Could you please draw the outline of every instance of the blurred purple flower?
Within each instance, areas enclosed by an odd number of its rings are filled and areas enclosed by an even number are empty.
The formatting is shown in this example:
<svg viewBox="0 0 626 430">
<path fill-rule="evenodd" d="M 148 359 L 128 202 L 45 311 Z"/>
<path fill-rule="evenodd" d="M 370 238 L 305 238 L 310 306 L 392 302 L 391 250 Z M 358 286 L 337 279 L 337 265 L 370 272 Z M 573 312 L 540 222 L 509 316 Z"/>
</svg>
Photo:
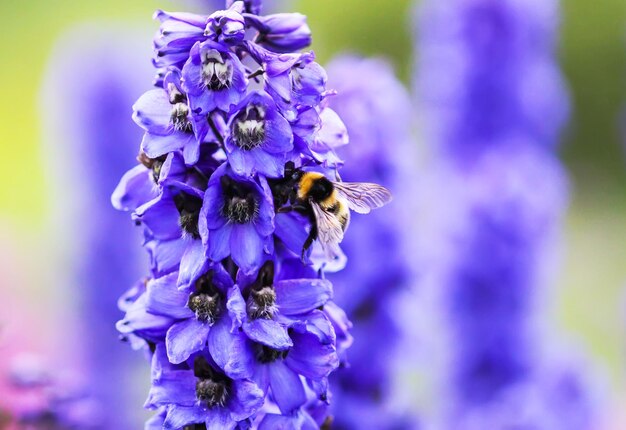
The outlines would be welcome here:
<svg viewBox="0 0 626 430">
<path fill-rule="evenodd" d="M 342 271 L 328 276 L 335 285 L 337 303 L 345 310 L 353 325 L 354 344 L 344 360 L 347 367 L 341 369 L 331 377 L 333 400 L 331 408 L 335 415 L 334 428 L 378 428 L 382 429 L 411 428 L 415 423 L 389 402 L 392 389 L 394 348 L 402 339 L 402 329 L 394 315 L 394 304 L 399 292 L 407 288 L 411 278 L 411 269 L 402 243 L 405 237 L 411 237 L 403 220 L 408 203 L 397 198 L 385 213 L 373 213 L 366 220 L 355 216 L 351 223 L 351 234 L 343 243 L 345 252 L 352 263 Z M 401 159 L 410 157 L 412 104 L 407 91 L 395 76 L 391 66 L 382 59 L 366 59 L 354 56 L 341 56 L 328 64 L 329 88 L 337 91 L 337 95 L 329 98 L 328 105 L 341 117 L 350 133 L 350 143 L 338 149 L 337 154 L 352 161 L 341 170 L 342 178 L 348 181 L 373 179 L 404 197 L 402 189 L 415 186 L 415 171 L 408 171 Z"/>
<path fill-rule="evenodd" d="M 428 1 L 418 13 L 420 48 L 418 66 L 420 71 L 415 76 L 416 89 L 424 106 L 425 123 L 433 127 L 438 146 L 451 157 L 466 161 L 503 142 L 522 137 L 533 141 L 535 145 L 557 147 L 560 132 L 568 117 L 569 105 L 566 88 L 559 69 L 556 56 L 556 35 L 559 19 L 559 6 L 557 0 L 509 0 L 505 1 L 479 0 L 451 0 L 442 2 Z"/>
<path fill-rule="evenodd" d="M 51 173 L 51 182 L 55 193 L 53 211 L 55 219 L 55 230 L 59 235 L 54 244 L 54 250 L 64 256 L 60 269 L 63 274 L 55 288 L 71 285 L 71 293 L 77 297 L 80 330 L 85 340 L 77 348 L 77 353 L 85 355 L 85 377 L 95 399 L 117 413 L 103 415 L 105 428 L 122 428 L 137 427 L 141 418 L 134 408 L 141 400 L 126 382 L 135 374 L 140 362 L 119 341 L 114 326 L 119 317 L 115 302 L 125 288 L 138 279 L 145 268 L 145 258 L 135 250 L 133 245 L 140 238 L 130 222 L 110 207 L 107 200 L 120 175 L 133 164 L 140 132 L 129 117 L 129 107 L 144 87 L 152 73 L 144 63 L 151 53 L 141 47 L 142 34 L 123 28 L 111 29 L 107 27 L 85 24 L 72 30 L 58 42 L 52 54 L 43 86 L 43 119 L 46 149 Z M 73 237 L 70 249 L 65 244 L 68 237 Z"/>
<path fill-rule="evenodd" d="M 544 413 L 523 417 L 521 412 L 528 405 L 546 400 L 545 393 L 524 388 L 541 382 L 536 377 L 550 362 L 541 353 L 541 335 L 535 323 L 539 316 L 541 290 L 546 286 L 553 263 L 554 244 L 567 202 L 566 175 L 554 154 L 560 132 L 568 116 L 569 102 L 555 54 L 555 37 L 559 14 L 558 1 L 480 0 L 427 1 L 419 10 L 419 71 L 414 80 L 423 106 L 422 114 L 433 127 L 428 136 L 437 159 L 424 197 L 437 209 L 423 242 L 433 263 L 426 283 L 437 289 L 447 334 L 438 333 L 447 350 L 440 366 L 443 391 L 442 410 L 437 422 L 438 428 L 468 429 L 549 428 L 591 429 L 592 406 L 583 402 L 577 404 L 585 418 L 574 424 L 559 410 L 547 408 Z"/>
<path fill-rule="evenodd" d="M 99 412 L 101 405 L 93 396 L 89 389 L 90 385 L 85 386 L 69 377 L 60 377 L 60 371 L 47 369 L 39 357 L 27 355 L 18 355 L 14 357 L 11 373 L 2 377 L 10 379 L 11 391 L 3 394 L 11 398 L 12 408 L 7 411 L 0 410 L 0 423 L 3 429 L 47 429 L 54 430 L 75 429 L 96 430 L 106 428 L 103 421 L 104 415 Z"/>
</svg>

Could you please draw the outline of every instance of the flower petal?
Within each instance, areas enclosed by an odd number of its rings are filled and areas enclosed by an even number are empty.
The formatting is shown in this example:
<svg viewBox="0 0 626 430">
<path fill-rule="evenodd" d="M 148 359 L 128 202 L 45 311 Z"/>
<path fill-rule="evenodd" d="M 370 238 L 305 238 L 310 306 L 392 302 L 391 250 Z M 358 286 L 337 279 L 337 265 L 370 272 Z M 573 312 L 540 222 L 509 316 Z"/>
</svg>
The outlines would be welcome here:
<svg viewBox="0 0 626 430">
<path fill-rule="evenodd" d="M 293 133 L 291 127 L 285 118 L 283 118 L 280 114 L 276 113 L 273 117 L 266 122 L 265 135 L 265 139 L 262 148 L 269 153 L 274 154 L 280 154 L 288 152 L 293 148 Z"/>
<path fill-rule="evenodd" d="M 168 356 L 171 363 L 178 364 L 186 360 L 194 353 L 203 349 L 206 344 L 210 328 L 210 324 L 199 321 L 193 317 L 174 324 L 168 331 L 166 337 L 166 344 Z"/>
<path fill-rule="evenodd" d="M 193 406 L 196 402 L 195 388 L 196 384 L 196 379 L 193 374 L 187 370 L 176 370 L 172 371 L 163 372 L 158 380 L 153 381 L 145 406 L 149 408 L 169 405 L 174 403 L 183 406 Z"/>
<path fill-rule="evenodd" d="M 244 331 L 249 338 L 254 341 L 265 345 L 277 350 L 285 350 L 293 346 L 293 344 L 285 327 L 274 320 L 259 318 L 244 323 L 243 328 Z"/>
<path fill-rule="evenodd" d="M 332 323 L 324 312 L 316 309 L 304 315 L 297 317 L 286 317 L 294 321 L 290 326 L 295 332 L 302 333 L 309 333 L 315 335 L 321 343 L 335 345 L 336 335 Z"/>
<path fill-rule="evenodd" d="M 319 430 L 319 425 L 307 414 L 301 411 L 300 411 L 295 414 L 290 415 L 266 414 L 259 425 L 258 430 Z"/>
<path fill-rule="evenodd" d="M 227 305 L 226 305 L 232 320 L 232 324 L 231 331 L 234 332 L 240 328 L 244 322 L 247 316 L 246 303 L 242 295 L 240 290 L 238 286 L 233 286 L 228 290 L 227 297 Z"/>
<path fill-rule="evenodd" d="M 245 156 L 250 160 L 253 167 L 250 171 L 259 173 L 265 176 L 275 178 L 283 176 L 284 170 L 285 158 L 285 154 L 270 154 L 261 147 L 259 147 L 246 152 Z"/>
<path fill-rule="evenodd" d="M 224 205 L 224 198 L 219 181 L 216 183 L 211 183 L 208 187 L 205 193 L 203 203 L 204 218 L 205 218 L 208 229 L 213 230 L 220 228 L 227 222 L 226 218 L 221 213 L 222 208 Z"/>
<path fill-rule="evenodd" d="M 286 366 L 284 362 L 280 361 L 276 361 L 268 365 L 269 369 L 270 385 L 274 399 L 283 414 L 291 414 L 306 402 L 306 396 L 302 382 L 299 376 Z"/>
<path fill-rule="evenodd" d="M 180 226 L 178 222 L 179 218 L 179 213 L 173 199 L 166 197 L 162 194 L 159 198 L 153 200 L 137 208 L 134 214 L 135 218 L 140 220 L 156 239 L 164 240 L 180 238 L 182 233 Z"/>
<path fill-rule="evenodd" d="M 237 422 L 232 419 L 230 414 L 228 410 L 222 407 L 215 407 L 208 409 L 205 413 L 205 423 L 207 429 L 219 429 L 232 430 L 236 428 Z"/>
<path fill-rule="evenodd" d="M 285 362 L 293 371 L 310 379 L 319 379 L 328 376 L 328 374 L 337 368 L 340 363 L 333 344 L 325 344 L 319 340 L 318 336 L 308 332 L 302 333 L 292 332 L 291 337 L 294 344 L 285 360 Z"/>
<path fill-rule="evenodd" d="M 150 255 L 152 268 L 156 276 L 161 276 L 172 271 L 177 269 L 181 258 L 187 246 L 187 241 L 184 239 L 176 239 L 174 240 L 165 241 L 157 240 L 148 240 L 144 246 Z"/>
<path fill-rule="evenodd" d="M 140 164 L 125 173 L 111 196 L 112 205 L 118 210 L 122 210 L 126 211 L 133 210 L 147 202 L 157 197 L 156 189 L 151 175 L 151 171 L 144 166 Z"/>
<path fill-rule="evenodd" d="M 205 249 L 201 241 L 195 239 L 187 248 L 181 259 L 177 283 L 178 287 L 187 287 L 203 273 L 206 269 L 207 263 L 208 263 L 205 254 Z"/>
<path fill-rule="evenodd" d="M 228 158 L 229 164 L 234 172 L 242 176 L 246 176 L 251 174 L 254 167 L 254 161 L 247 152 L 240 149 L 233 144 L 231 144 L 233 148 L 228 154 Z M 228 151 L 229 147 L 228 144 L 226 147 Z"/>
<path fill-rule="evenodd" d="M 240 421 L 249 417 L 255 413 L 264 403 L 264 392 L 253 382 L 246 380 L 235 380 L 233 383 L 234 395 L 229 399 L 228 406 L 231 412 L 231 417 L 235 420 Z"/>
<path fill-rule="evenodd" d="M 188 135 L 181 133 L 175 133 L 168 135 L 160 135 L 148 133 L 146 131 L 141 143 L 141 150 L 150 158 L 157 158 L 171 152 L 183 149 L 185 145 L 189 142 L 189 136 L 193 137 L 193 135 Z"/>
<path fill-rule="evenodd" d="M 172 108 L 166 91 L 162 89 L 154 89 L 148 91 L 141 96 L 133 106 L 133 120 L 141 127 L 145 130 L 153 134 L 168 135 L 171 131 L 170 121 Z"/>
<path fill-rule="evenodd" d="M 192 317 L 193 313 L 187 308 L 188 292 L 179 290 L 176 286 L 177 273 L 175 272 L 159 278 L 150 280 L 147 285 L 147 295 L 146 310 L 151 313 L 168 316 L 175 319 L 180 319 Z"/>
<path fill-rule="evenodd" d="M 252 224 L 233 224 L 232 234 L 230 238 L 230 247 L 233 260 L 245 273 L 250 273 L 258 269 L 262 263 L 263 257 L 264 242 L 259 235 Z"/>
<path fill-rule="evenodd" d="M 274 219 L 275 225 L 275 234 L 285 245 L 289 250 L 293 252 L 296 256 L 300 257 L 304 244 L 308 235 L 308 233 L 305 226 L 309 223 L 303 215 L 293 212 L 288 213 L 277 213 Z"/>
<path fill-rule="evenodd" d="M 208 244 L 208 257 L 215 262 L 219 262 L 228 256 L 231 252 L 230 246 L 233 227 L 231 224 L 226 224 L 220 228 L 210 232 Z"/>
<path fill-rule="evenodd" d="M 274 284 L 276 295 L 276 302 L 280 310 L 281 314 L 288 315 L 303 314 L 311 311 L 323 305 L 332 298 L 333 292 L 332 285 L 329 280 L 321 279 L 294 279 L 279 281 Z"/>
<path fill-rule="evenodd" d="M 186 165 L 191 166 L 195 165 L 197 163 L 200 156 L 200 143 L 195 135 L 185 135 L 187 138 L 183 146 L 183 155 Z"/>
<path fill-rule="evenodd" d="M 252 376 L 254 371 L 254 357 L 250 348 L 246 336 L 240 333 L 231 333 L 230 328 L 231 324 L 230 320 L 227 316 L 223 316 L 212 328 L 209 334 L 209 351 L 216 364 L 229 376 L 234 379 L 248 378 Z"/>
<path fill-rule="evenodd" d="M 199 406 L 180 406 L 174 403 L 167 407 L 167 415 L 163 427 L 164 430 L 178 430 L 190 424 L 199 424 L 204 422 L 206 414 L 206 410 Z M 195 392 L 195 386 L 194 388 L 194 394 Z"/>
<path fill-rule="evenodd" d="M 255 228 L 261 237 L 266 237 L 272 234 L 275 229 L 274 219 L 275 215 L 274 205 L 272 192 L 266 179 L 263 176 L 259 177 L 260 185 L 259 192 L 260 196 L 259 205 L 259 212 L 254 221 Z"/>
</svg>

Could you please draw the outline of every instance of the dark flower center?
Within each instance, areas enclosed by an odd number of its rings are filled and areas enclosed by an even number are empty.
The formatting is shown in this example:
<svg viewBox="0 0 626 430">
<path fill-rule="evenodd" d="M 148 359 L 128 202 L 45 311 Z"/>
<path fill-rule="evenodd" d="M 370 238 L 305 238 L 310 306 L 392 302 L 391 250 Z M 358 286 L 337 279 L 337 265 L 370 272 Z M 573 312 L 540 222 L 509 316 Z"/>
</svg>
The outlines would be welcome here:
<svg viewBox="0 0 626 430">
<path fill-rule="evenodd" d="M 244 185 L 236 181 L 228 175 L 225 175 L 220 178 L 221 185 L 224 193 L 224 203 L 221 211 L 222 215 L 230 221 L 235 223 L 244 224 L 252 221 L 258 213 L 259 209 L 259 204 L 253 191 L 248 188 Z"/>
<path fill-rule="evenodd" d="M 247 311 L 249 316 L 254 319 L 259 318 L 272 319 L 277 309 L 275 302 L 276 300 L 276 294 L 274 290 L 271 286 L 267 286 L 259 290 L 251 290 L 250 295 L 247 301 Z"/>
<path fill-rule="evenodd" d="M 188 303 L 189 309 L 195 313 L 198 320 L 212 324 L 214 323 L 216 318 L 219 314 L 221 301 L 219 295 L 198 294 L 190 296 Z"/>
<path fill-rule="evenodd" d="M 187 305 L 191 311 L 195 313 L 198 320 L 206 323 L 213 324 L 221 314 L 222 306 L 222 298 L 220 293 L 213 284 L 212 279 L 215 273 L 211 271 L 202 276 L 196 281 L 195 286 L 196 291 L 190 295 Z"/>
<path fill-rule="evenodd" d="M 324 421 L 320 427 L 320 430 L 331 430 L 332 428 L 333 422 L 334 420 L 332 416 L 327 416 Z"/>
<path fill-rule="evenodd" d="M 231 62 L 223 59 L 221 53 L 213 49 L 202 53 L 202 79 L 208 90 L 217 91 L 230 87 L 232 81 L 234 69 Z"/>
<path fill-rule="evenodd" d="M 277 310 L 276 301 L 276 293 L 273 286 L 274 274 L 274 264 L 272 260 L 269 260 L 264 263 L 259 272 L 255 281 L 251 286 L 247 302 L 247 314 L 253 319 L 261 318 L 268 319 L 272 318 Z"/>
<path fill-rule="evenodd" d="M 196 396 L 197 400 L 205 404 L 209 407 L 218 406 L 224 406 L 228 399 L 230 391 L 231 381 L 224 375 L 218 373 L 210 366 L 204 357 L 198 356 L 194 362 L 194 375 L 199 379 L 196 383 Z"/>
<path fill-rule="evenodd" d="M 232 128 L 232 133 L 236 145 L 243 150 L 251 150 L 262 144 L 265 139 L 265 111 L 263 107 L 256 105 L 248 105 L 245 111 L 238 116 L 233 123 Z"/>
<path fill-rule="evenodd" d="M 162 167 L 166 159 L 167 155 L 162 156 L 154 159 L 149 158 L 144 152 L 141 152 L 137 158 L 138 161 L 146 167 L 152 170 L 152 176 L 155 183 L 158 183 Z"/>
<path fill-rule="evenodd" d="M 188 118 L 189 112 L 189 108 L 186 103 L 179 102 L 173 105 L 171 112 L 170 117 L 171 122 L 175 130 L 190 133 L 192 132 L 192 125 Z"/>
<path fill-rule="evenodd" d="M 254 349 L 255 357 L 257 361 L 264 364 L 273 362 L 277 360 L 286 358 L 288 354 L 288 350 L 280 351 L 259 343 L 254 343 Z"/>
<path fill-rule="evenodd" d="M 169 98 L 170 103 L 173 105 L 180 103 L 184 103 L 185 101 L 185 97 L 183 93 L 179 90 L 178 89 L 174 83 L 170 82 L 167 85 L 167 90 Z"/>
<path fill-rule="evenodd" d="M 179 224 L 183 230 L 189 234 L 195 239 L 200 238 L 198 227 L 199 214 L 202 207 L 202 199 L 196 196 L 191 195 L 185 192 L 181 192 L 174 196 L 174 202 L 179 213 Z M 159 175 L 160 173 L 160 166 L 159 168 Z"/>
<path fill-rule="evenodd" d="M 221 382 L 216 382 L 211 379 L 199 379 L 196 384 L 196 396 L 199 401 L 205 403 L 210 407 L 218 405 L 223 407 L 228 398 L 228 390 L 225 384 Z"/>
<path fill-rule="evenodd" d="M 152 176 L 155 183 L 158 183 L 160 176 L 161 170 L 163 163 L 163 161 L 157 159 L 153 164 L 152 169 Z"/>
</svg>

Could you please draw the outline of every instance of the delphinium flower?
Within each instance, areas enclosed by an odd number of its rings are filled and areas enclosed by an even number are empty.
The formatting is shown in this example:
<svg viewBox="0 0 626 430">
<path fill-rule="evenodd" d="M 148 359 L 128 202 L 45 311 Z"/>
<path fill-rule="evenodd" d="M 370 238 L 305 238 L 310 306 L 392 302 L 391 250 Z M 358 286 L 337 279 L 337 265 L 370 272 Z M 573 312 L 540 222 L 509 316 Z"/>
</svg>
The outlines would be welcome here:
<svg viewBox="0 0 626 430">
<path fill-rule="evenodd" d="M 55 237 L 54 250 L 64 257 L 59 263 L 62 273 L 57 282 L 59 288 L 66 286 L 77 299 L 76 313 L 85 342 L 81 342 L 77 352 L 85 357 L 86 376 L 96 399 L 116 412 L 105 415 L 108 428 L 135 428 L 143 418 L 132 405 L 140 401 L 142 394 L 139 389 L 129 389 L 127 382 L 142 368 L 142 360 L 118 341 L 114 324 L 120 318 L 115 303 L 126 287 L 146 270 L 146 257 L 132 245 L 141 237 L 127 221 L 127 217 L 111 207 L 108 198 L 120 175 L 134 163 L 133 153 L 142 134 L 129 116 L 129 107 L 154 73 L 146 62 L 150 52 L 149 47 L 142 46 L 142 32 L 120 28 L 115 29 L 91 24 L 83 24 L 71 30 L 58 41 L 48 67 L 43 89 L 43 109 L 44 139 L 50 162 L 50 183 L 57 196 L 53 201 L 54 226 L 60 237 Z M 61 246 L 69 235 L 76 238 L 68 248 Z M 74 113 L 71 120 L 68 116 L 68 109 Z M 73 193 L 61 191 L 72 187 Z"/>
<path fill-rule="evenodd" d="M 342 163 L 333 148 L 346 143 L 345 126 L 327 103 L 334 92 L 326 88 L 326 71 L 314 61 L 313 52 L 300 52 L 312 41 L 305 17 L 299 14 L 258 15 L 261 1 L 227 1 L 226 8 L 206 15 L 157 11 L 161 27 L 154 41 L 155 88 L 142 95 L 134 106 L 133 117 L 144 133 L 137 165 L 123 176 L 111 199 L 116 208 L 131 211 L 134 222 L 142 230 L 152 266 L 149 274 L 120 299 L 120 307 L 127 313 L 117 327 L 135 348 L 143 348 L 152 358 L 151 388 L 145 407 L 158 411 L 146 428 L 186 429 L 193 428 L 278 428 L 311 429 L 330 424 L 328 375 L 337 368 L 349 342 L 349 324 L 342 310 L 332 302 L 333 287 L 324 274 L 346 263 L 340 248 L 350 208 L 364 213 L 389 201 L 388 191 L 374 184 L 340 183 L 338 170 Z"/>
<path fill-rule="evenodd" d="M 447 351 L 440 363 L 443 405 L 434 428 L 469 429 L 488 428 L 593 429 L 591 406 L 583 401 L 576 404 L 582 418 L 573 423 L 560 408 L 546 408 L 545 413 L 522 418 L 519 413 L 529 404 L 546 404 L 554 398 L 552 391 L 540 388 L 550 361 L 543 356 L 539 320 L 554 261 L 554 247 L 567 199 L 566 176 L 554 152 L 568 109 L 568 100 L 554 53 L 558 14 L 558 1 L 503 0 L 427 1 L 420 10 L 419 35 L 420 62 L 416 83 L 423 104 L 422 115 L 433 128 L 429 134 L 435 161 L 432 176 L 425 186 L 424 196 L 434 208 L 434 217 L 421 238 L 431 269 L 424 277 L 424 284 L 437 291 L 445 330 L 437 333 Z M 574 372 L 570 379 L 580 381 L 581 376 Z M 580 391 L 590 389 L 576 382 Z"/>
<path fill-rule="evenodd" d="M 345 367 L 334 373 L 331 378 L 333 393 L 334 428 L 375 428 L 379 429 L 410 428 L 412 424 L 391 402 L 394 375 L 393 362 L 394 349 L 402 340 L 402 322 L 396 318 L 394 305 L 399 293 L 408 287 L 412 279 L 412 270 L 403 241 L 411 241 L 411 235 L 406 228 L 412 199 L 402 197 L 416 186 L 416 171 L 412 166 L 418 161 L 412 151 L 411 126 L 412 105 L 408 92 L 397 79 L 390 64 L 381 59 L 367 59 L 351 55 L 344 55 L 336 58 L 327 65 L 329 85 L 339 93 L 329 100 L 329 105 L 340 115 L 350 132 L 350 144 L 337 149 L 338 154 L 352 161 L 341 170 L 342 179 L 349 181 L 372 179 L 402 194 L 385 211 L 373 213 L 369 218 L 354 217 L 351 223 L 352 234 L 345 239 L 343 248 L 351 264 L 342 271 L 329 275 L 335 286 L 335 300 L 346 312 L 353 326 L 354 343 L 344 360 Z"/>
<path fill-rule="evenodd" d="M 1 376 L 7 381 L 1 381 L 0 386 L 6 386 L 2 391 L 4 399 L 9 399 L 10 405 L 5 411 L 4 400 L 0 402 L 0 423 L 3 429 L 63 430 L 78 429 L 93 430 L 105 428 L 102 421 L 103 415 L 100 411 L 102 406 L 88 391 L 84 385 L 68 378 L 60 378 L 58 370 L 54 372 L 44 367 L 41 358 L 25 354 L 14 356 L 11 373 Z"/>
</svg>

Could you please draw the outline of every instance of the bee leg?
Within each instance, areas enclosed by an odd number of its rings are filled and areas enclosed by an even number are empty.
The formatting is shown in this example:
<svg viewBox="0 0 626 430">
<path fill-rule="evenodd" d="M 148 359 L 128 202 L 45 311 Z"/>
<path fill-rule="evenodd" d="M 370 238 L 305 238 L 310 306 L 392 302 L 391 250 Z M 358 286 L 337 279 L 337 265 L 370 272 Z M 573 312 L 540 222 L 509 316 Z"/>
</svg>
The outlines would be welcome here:
<svg viewBox="0 0 626 430">
<path fill-rule="evenodd" d="M 304 243 L 302 251 L 301 258 L 304 263 L 305 259 L 305 255 L 308 250 L 311 246 L 314 240 L 317 239 L 318 234 L 317 229 L 317 227 L 315 223 L 313 223 L 311 229 L 307 238 L 305 242 Z"/>
<path fill-rule="evenodd" d="M 307 207 L 298 204 L 294 204 L 294 205 L 285 206 L 280 208 L 278 208 L 277 213 L 287 213 L 292 211 L 305 212 L 307 211 Z"/>
</svg>

